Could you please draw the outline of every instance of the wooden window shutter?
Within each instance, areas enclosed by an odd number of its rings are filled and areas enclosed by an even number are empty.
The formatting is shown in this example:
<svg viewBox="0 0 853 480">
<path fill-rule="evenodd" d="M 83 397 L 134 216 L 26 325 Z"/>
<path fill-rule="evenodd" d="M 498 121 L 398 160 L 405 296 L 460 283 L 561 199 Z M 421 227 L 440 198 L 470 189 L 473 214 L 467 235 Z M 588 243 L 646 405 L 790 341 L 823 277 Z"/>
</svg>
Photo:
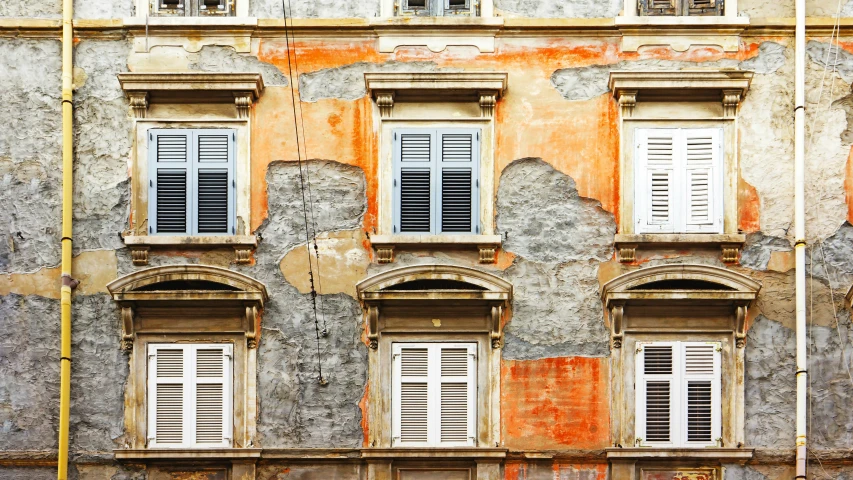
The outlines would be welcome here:
<svg viewBox="0 0 853 480">
<path fill-rule="evenodd" d="M 149 404 L 148 427 L 148 446 L 166 446 L 179 447 L 185 444 L 185 435 L 189 422 L 185 411 L 187 393 L 186 388 L 187 373 L 185 367 L 186 347 L 177 345 L 161 346 L 151 345 L 149 351 L 148 400 Z"/>
<path fill-rule="evenodd" d="M 472 9 L 471 0 L 439 0 L 442 4 L 443 9 L 442 14 L 446 16 L 451 15 L 471 15 L 474 13 Z"/>
<path fill-rule="evenodd" d="M 691 16 L 722 16 L 724 11 L 724 0 L 687 0 L 687 14 Z"/>
<path fill-rule="evenodd" d="M 677 14 L 677 2 L 682 0 L 639 0 L 639 14 L 642 16 L 673 16 Z"/>
<path fill-rule="evenodd" d="M 439 149 L 438 176 L 440 205 L 438 209 L 438 233 L 479 233 L 479 220 L 478 216 L 479 202 L 479 164 L 480 160 L 479 147 L 479 129 L 442 129 L 437 132 Z"/>
<path fill-rule="evenodd" d="M 707 343 L 685 342 L 680 344 L 684 360 L 684 371 L 681 394 L 684 411 L 681 416 L 682 441 L 687 445 L 712 446 L 717 444 L 717 440 L 720 436 L 721 421 L 720 414 L 721 409 L 720 392 L 721 369 L 720 344 L 715 342 Z"/>
<path fill-rule="evenodd" d="M 231 446 L 230 416 L 232 349 L 230 344 L 200 346 L 196 349 L 195 376 L 195 444 L 203 446 Z"/>
<path fill-rule="evenodd" d="M 236 234 L 234 214 L 236 192 L 235 165 L 235 152 L 236 134 L 235 130 L 201 129 L 195 131 L 193 135 L 197 157 L 193 165 L 194 175 L 194 233 L 203 234 Z"/>
<path fill-rule="evenodd" d="M 638 352 L 637 371 L 638 378 L 637 407 L 637 413 L 638 435 L 641 445 L 654 444 L 659 445 L 672 443 L 674 426 L 673 410 L 675 397 L 674 365 L 675 357 L 672 344 L 661 344 L 642 344 Z"/>
<path fill-rule="evenodd" d="M 394 404 L 394 445 L 426 445 L 429 439 L 429 348 L 425 345 L 414 345 L 406 346 L 395 344 L 393 349 L 394 361 L 394 388 L 392 393 Z"/>
<path fill-rule="evenodd" d="M 471 344 L 440 346 L 440 443 L 445 444 L 457 444 L 474 446 L 474 415 L 476 391 L 475 392 L 474 363 L 476 354 L 475 345 Z"/>
<path fill-rule="evenodd" d="M 434 228 L 433 200 L 434 191 L 435 135 L 434 130 L 414 129 L 401 129 L 394 132 L 394 233 L 431 233 Z"/>
<path fill-rule="evenodd" d="M 676 143 L 677 129 L 637 129 L 635 133 L 637 146 L 636 151 L 637 156 L 635 174 L 635 213 L 637 233 L 664 232 L 673 232 L 675 225 L 675 202 L 674 189 L 677 183 L 677 147 Z"/>
<path fill-rule="evenodd" d="M 191 230 L 191 193 L 192 177 L 190 160 L 193 156 L 192 147 L 192 133 L 188 130 L 158 130 L 149 131 L 148 143 L 149 159 L 149 233 L 189 234 Z"/>
<path fill-rule="evenodd" d="M 398 15 L 411 16 L 427 16 L 434 15 L 434 10 L 430 5 L 436 0 L 399 0 L 397 4 L 399 7 Z"/>
<path fill-rule="evenodd" d="M 684 158 L 684 202 L 685 208 L 684 231 L 691 232 L 722 233 L 723 214 L 722 195 L 722 158 L 721 129 L 688 129 L 682 130 Z"/>
</svg>

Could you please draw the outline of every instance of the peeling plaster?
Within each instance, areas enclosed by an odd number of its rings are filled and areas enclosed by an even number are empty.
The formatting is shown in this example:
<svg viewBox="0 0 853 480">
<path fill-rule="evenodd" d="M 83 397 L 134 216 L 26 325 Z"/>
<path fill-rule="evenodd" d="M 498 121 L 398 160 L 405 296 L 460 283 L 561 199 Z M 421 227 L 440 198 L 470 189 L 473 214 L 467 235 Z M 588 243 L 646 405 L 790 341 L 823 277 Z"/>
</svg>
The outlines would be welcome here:
<svg viewBox="0 0 853 480">
<path fill-rule="evenodd" d="M 313 246 L 308 250 L 305 243 L 297 245 L 286 254 L 279 266 L 286 280 L 297 288 L 300 293 L 310 293 L 308 258 L 310 253 L 312 267 L 315 274 L 315 288 L 319 294 L 345 293 L 356 299 L 355 285 L 366 277 L 366 271 L 370 261 L 369 255 L 364 246 L 367 239 L 362 230 L 344 231 L 319 234 L 316 240 L 319 254 L 319 267 Z"/>
<path fill-rule="evenodd" d="M 187 57 L 189 61 L 188 69 L 209 72 L 232 72 L 259 73 L 263 76 L 264 86 L 288 86 L 288 78 L 275 65 L 258 60 L 255 56 L 239 54 L 233 47 L 225 46 L 214 46 L 206 45 L 196 54 L 191 54 Z"/>
<path fill-rule="evenodd" d="M 463 70 L 456 68 L 438 68 L 434 62 L 404 62 L 391 61 L 381 64 L 366 62 L 360 62 L 335 68 L 322 69 L 314 72 L 301 74 L 299 78 L 299 93 L 302 100 L 308 102 L 315 102 L 322 99 L 335 98 L 350 100 L 355 100 L 361 98 L 367 94 L 364 78 L 364 73 L 369 72 L 431 72 L 435 71 L 456 72 Z"/>
</svg>

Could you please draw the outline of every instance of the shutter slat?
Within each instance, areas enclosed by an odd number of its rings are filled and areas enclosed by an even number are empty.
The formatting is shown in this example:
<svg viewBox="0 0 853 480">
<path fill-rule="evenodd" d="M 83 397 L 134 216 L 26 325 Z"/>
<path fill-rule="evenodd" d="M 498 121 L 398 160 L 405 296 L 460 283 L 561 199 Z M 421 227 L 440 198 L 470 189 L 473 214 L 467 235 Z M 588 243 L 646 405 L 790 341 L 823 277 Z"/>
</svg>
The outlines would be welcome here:
<svg viewBox="0 0 853 480">
<path fill-rule="evenodd" d="M 401 172 L 400 201 L 400 232 L 430 232 L 431 226 L 431 190 L 430 186 L 431 174 L 429 170 L 403 168 Z"/>
<path fill-rule="evenodd" d="M 717 160 L 717 135 L 716 130 L 706 129 L 687 129 L 685 133 L 685 179 L 687 192 L 686 221 L 688 231 L 699 229 L 703 231 L 714 226 L 715 221 L 714 202 L 714 171 Z"/>
<path fill-rule="evenodd" d="M 442 173 L 442 182 L 441 201 L 442 207 L 441 228 L 443 232 L 471 232 L 472 202 L 472 173 L 470 169 L 453 169 L 443 168 Z"/>
<path fill-rule="evenodd" d="M 646 410 L 645 414 L 646 426 L 646 436 L 645 440 L 649 442 L 668 442 L 670 439 L 670 424 L 671 386 L 670 381 L 647 381 L 645 394 L 646 402 Z"/>
<path fill-rule="evenodd" d="M 183 350 L 179 349 L 159 349 L 156 355 L 156 372 L 157 378 L 178 378 L 183 377 Z"/>
<path fill-rule="evenodd" d="M 196 443 L 209 443 L 220 444 L 223 440 L 223 386 L 220 382 L 215 384 L 196 384 Z M 221 360 L 221 351 L 219 351 L 220 357 Z"/>
<path fill-rule="evenodd" d="M 688 381 L 687 390 L 687 440 L 690 442 L 710 442 L 712 439 L 712 384 L 710 380 L 705 381 Z"/>
<path fill-rule="evenodd" d="M 424 348 L 403 348 L 400 353 L 401 363 L 401 375 L 405 377 L 415 376 L 422 377 L 426 377 L 428 373 L 428 349 Z"/>
<path fill-rule="evenodd" d="M 647 346 L 643 348 L 644 360 L 644 374 L 672 374 L 673 370 L 673 352 L 671 346 Z"/>
<path fill-rule="evenodd" d="M 426 442 L 428 439 L 428 383 L 401 383 L 401 389 L 400 410 L 401 441 L 406 442 Z"/>
<path fill-rule="evenodd" d="M 442 348 L 441 353 L 441 377 L 456 376 L 463 376 L 467 377 L 468 373 L 468 348 Z"/>
<path fill-rule="evenodd" d="M 714 359 L 715 345 L 685 345 L 685 373 L 688 375 L 714 375 Z"/>
<path fill-rule="evenodd" d="M 186 216 L 187 204 L 187 169 L 169 169 L 159 168 L 156 174 L 156 231 L 162 233 L 187 233 L 187 220 Z"/>
<path fill-rule="evenodd" d="M 161 134 L 157 136 L 157 162 L 186 162 L 188 153 L 187 150 L 187 137 L 184 135 L 163 135 Z"/>
<path fill-rule="evenodd" d="M 228 170 L 219 170 L 199 169 L 198 174 L 198 181 L 197 190 L 198 200 L 197 204 L 198 226 L 199 233 L 228 233 Z"/>
<path fill-rule="evenodd" d="M 431 150 L 431 134 L 401 134 L 401 162 L 429 162 Z"/>
<path fill-rule="evenodd" d="M 227 163 L 229 159 L 228 153 L 229 151 L 229 135 L 208 135 L 200 134 L 198 137 L 198 159 L 199 163 Z"/>
<path fill-rule="evenodd" d="M 156 442 L 164 444 L 170 443 L 179 444 L 183 443 L 183 384 L 156 384 L 156 404 L 155 408 L 156 424 Z M 160 350 L 158 356 L 168 350 Z"/>
<path fill-rule="evenodd" d="M 466 442 L 468 438 L 468 383 L 441 383 L 441 442 Z"/>
<path fill-rule="evenodd" d="M 640 227 L 650 227 L 655 231 L 666 231 L 671 230 L 674 209 L 673 198 L 675 159 L 674 130 L 656 130 L 647 130 L 647 137 L 643 140 L 641 145 L 645 171 L 645 177 L 639 176 L 640 181 L 646 181 L 641 190 L 645 191 L 645 224 Z"/>
</svg>

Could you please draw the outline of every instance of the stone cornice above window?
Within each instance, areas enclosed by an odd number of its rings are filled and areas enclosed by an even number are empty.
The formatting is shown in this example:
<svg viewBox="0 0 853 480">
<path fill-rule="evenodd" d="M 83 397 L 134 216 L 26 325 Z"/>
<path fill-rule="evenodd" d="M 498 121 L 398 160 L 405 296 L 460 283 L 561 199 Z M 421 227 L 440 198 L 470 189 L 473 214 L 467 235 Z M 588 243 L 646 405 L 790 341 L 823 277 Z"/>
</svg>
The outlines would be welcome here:
<svg viewBox="0 0 853 480">
<path fill-rule="evenodd" d="M 724 116 L 731 118 L 736 116 L 737 108 L 747 93 L 753 77 L 753 72 L 733 69 L 719 69 L 713 70 L 695 69 L 672 71 L 610 71 L 609 88 L 619 103 L 625 118 L 631 117 L 638 101 L 718 101 L 723 104 Z"/>
<path fill-rule="evenodd" d="M 118 73 L 118 79 L 136 118 L 145 118 L 150 103 L 234 103 L 239 118 L 247 118 L 250 107 L 258 100 L 264 89 L 262 76 L 257 73 L 222 73 L 185 72 L 181 73 Z"/>
<path fill-rule="evenodd" d="M 615 18 L 615 25 L 622 35 L 622 50 L 626 52 L 635 52 L 644 46 L 668 46 L 676 51 L 686 51 L 693 46 L 717 46 L 728 52 L 738 52 L 741 33 L 750 26 L 750 19 L 743 17 L 739 17 L 735 14 L 723 16 L 628 16 Z M 736 10 L 737 6 L 727 5 L 726 10 Z"/>
<path fill-rule="evenodd" d="M 395 101 L 474 101 L 479 102 L 482 117 L 492 117 L 494 113 L 495 103 L 503 94 L 507 87 L 508 74 L 504 72 L 427 72 L 401 73 L 369 72 L 364 74 L 366 88 L 379 107 L 381 116 L 385 118 L 393 117 L 393 109 Z"/>
</svg>

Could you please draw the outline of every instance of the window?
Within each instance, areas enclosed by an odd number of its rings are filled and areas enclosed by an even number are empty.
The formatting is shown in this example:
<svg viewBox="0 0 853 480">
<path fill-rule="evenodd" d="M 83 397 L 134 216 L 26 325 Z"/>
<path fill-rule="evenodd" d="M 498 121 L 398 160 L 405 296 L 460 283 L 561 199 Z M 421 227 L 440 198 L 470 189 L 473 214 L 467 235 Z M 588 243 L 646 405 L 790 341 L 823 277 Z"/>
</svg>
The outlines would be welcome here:
<svg viewBox="0 0 853 480">
<path fill-rule="evenodd" d="M 232 415 L 231 401 L 232 395 L 232 344 L 148 344 L 148 446 L 154 448 L 181 448 L 230 447 L 232 443 L 231 433 Z"/>
<path fill-rule="evenodd" d="M 658 129 L 638 128 L 635 134 L 636 148 L 635 201 L 636 233 L 723 233 L 723 201 L 722 186 L 723 178 L 722 153 L 722 128 L 683 129 Z"/>
<path fill-rule="evenodd" d="M 445 16 L 460 15 L 471 16 L 479 14 L 477 0 L 399 0 L 398 9 L 397 14 L 407 16 Z"/>
<path fill-rule="evenodd" d="M 394 131 L 394 233 L 480 233 L 478 200 L 479 196 L 480 130 L 458 128 L 454 129 L 398 129 Z"/>
<path fill-rule="evenodd" d="M 150 129 L 149 134 L 149 234 L 227 235 L 236 233 L 234 216 L 236 185 L 234 166 L 236 131 L 228 129 L 202 129 L 192 130 L 170 129 Z"/>
<path fill-rule="evenodd" d="M 719 16 L 723 15 L 725 0 L 639 0 L 639 11 L 641 16 Z"/>
<path fill-rule="evenodd" d="M 636 362 L 637 380 L 637 440 L 639 446 L 699 447 L 717 446 L 720 439 L 720 392 L 721 344 L 712 342 L 677 342 L 665 342 L 639 343 Z"/>
<path fill-rule="evenodd" d="M 393 343 L 393 410 L 394 446 L 474 446 L 476 437 L 475 431 L 476 391 L 476 343 Z"/>
<path fill-rule="evenodd" d="M 152 8 L 155 15 L 166 16 L 229 16 L 234 15 L 234 0 L 153 0 Z"/>
</svg>

